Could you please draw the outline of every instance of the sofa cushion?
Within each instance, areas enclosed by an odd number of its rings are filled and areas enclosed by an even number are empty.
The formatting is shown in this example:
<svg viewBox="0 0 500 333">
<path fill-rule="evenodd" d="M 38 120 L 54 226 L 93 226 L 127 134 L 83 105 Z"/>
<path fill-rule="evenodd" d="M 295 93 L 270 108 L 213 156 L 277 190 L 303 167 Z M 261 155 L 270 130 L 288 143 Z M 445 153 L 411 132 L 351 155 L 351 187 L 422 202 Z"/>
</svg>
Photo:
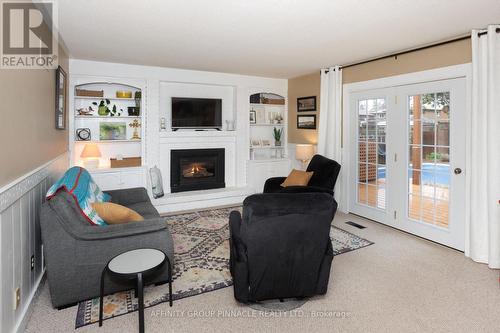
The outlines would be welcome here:
<svg viewBox="0 0 500 333">
<path fill-rule="evenodd" d="M 133 210 L 139 214 L 144 218 L 147 219 L 152 218 L 156 218 L 160 216 L 158 212 L 152 204 L 148 201 L 149 202 L 141 202 L 128 205 L 125 205 L 129 208 Z"/>
<path fill-rule="evenodd" d="M 144 219 L 140 214 L 129 208 L 118 204 L 107 202 L 97 202 L 91 204 L 101 218 L 105 220 L 107 224 L 122 224 L 126 223 L 131 222 L 143 221 Z"/>
<path fill-rule="evenodd" d="M 81 167 L 76 166 L 67 170 L 63 176 L 54 184 L 51 186 L 46 195 L 47 200 L 49 200 L 55 196 L 59 190 L 63 190 L 69 193 L 73 198 L 79 208 L 82 215 L 93 225 L 106 225 L 106 223 L 97 213 L 92 207 L 91 204 L 95 202 L 106 202 L 110 200 L 110 196 L 101 191 L 101 190 L 93 180 L 88 171 Z"/>
</svg>

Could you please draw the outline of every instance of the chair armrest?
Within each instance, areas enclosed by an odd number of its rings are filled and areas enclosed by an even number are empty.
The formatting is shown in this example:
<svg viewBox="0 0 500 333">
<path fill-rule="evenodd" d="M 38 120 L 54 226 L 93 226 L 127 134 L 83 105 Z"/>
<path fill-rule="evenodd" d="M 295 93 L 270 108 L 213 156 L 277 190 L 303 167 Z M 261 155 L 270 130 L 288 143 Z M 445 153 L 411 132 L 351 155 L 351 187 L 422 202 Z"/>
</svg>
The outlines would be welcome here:
<svg viewBox="0 0 500 333">
<path fill-rule="evenodd" d="M 77 235 L 73 233 L 73 237 L 80 240 L 91 241 L 97 240 L 114 239 L 124 237 L 128 237 L 167 230 L 168 230 L 167 224 L 163 218 L 152 218 L 137 222 L 132 222 L 124 224 L 100 226 L 90 226 L 82 233 Z"/>
<path fill-rule="evenodd" d="M 229 219 L 230 234 L 231 250 L 232 254 L 234 254 L 236 261 L 242 261 L 245 257 L 246 248 L 242 241 L 240 232 L 241 228 L 241 221 L 242 223 L 241 213 L 238 211 L 231 211 Z"/>
<path fill-rule="evenodd" d="M 229 218 L 230 235 L 230 239 L 234 237 L 239 239 L 240 237 L 240 231 L 242 218 L 241 217 L 241 213 L 238 211 L 231 211 Z"/>
<path fill-rule="evenodd" d="M 115 190 L 103 191 L 111 196 L 111 202 L 126 206 L 142 202 L 151 202 L 146 189 L 142 187 L 138 187 L 136 188 L 132 188 Z"/>
<path fill-rule="evenodd" d="M 280 185 L 285 181 L 286 177 L 273 177 L 268 179 L 267 179 L 264 186 L 263 193 L 274 193 L 278 192 L 284 188 Z"/>
<path fill-rule="evenodd" d="M 280 193 L 309 193 L 313 192 L 318 193 L 326 193 L 332 195 L 333 195 L 334 191 L 327 188 L 326 188 L 315 186 L 288 186 L 281 189 Z"/>
</svg>

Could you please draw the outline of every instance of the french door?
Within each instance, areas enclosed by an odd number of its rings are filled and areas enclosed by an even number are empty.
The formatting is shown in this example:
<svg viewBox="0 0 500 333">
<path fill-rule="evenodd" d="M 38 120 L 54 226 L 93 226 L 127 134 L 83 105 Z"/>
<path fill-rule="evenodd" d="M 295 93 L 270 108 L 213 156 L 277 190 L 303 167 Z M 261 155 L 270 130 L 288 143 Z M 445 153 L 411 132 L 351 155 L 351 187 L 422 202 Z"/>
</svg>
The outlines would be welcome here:
<svg viewBox="0 0 500 333">
<path fill-rule="evenodd" d="M 451 247 L 464 250 L 465 213 L 465 179 L 464 175 L 465 157 L 465 134 L 466 84 L 465 79 L 451 79 L 354 93 L 350 95 L 351 152 L 350 185 L 350 211 L 354 213 Z"/>
</svg>

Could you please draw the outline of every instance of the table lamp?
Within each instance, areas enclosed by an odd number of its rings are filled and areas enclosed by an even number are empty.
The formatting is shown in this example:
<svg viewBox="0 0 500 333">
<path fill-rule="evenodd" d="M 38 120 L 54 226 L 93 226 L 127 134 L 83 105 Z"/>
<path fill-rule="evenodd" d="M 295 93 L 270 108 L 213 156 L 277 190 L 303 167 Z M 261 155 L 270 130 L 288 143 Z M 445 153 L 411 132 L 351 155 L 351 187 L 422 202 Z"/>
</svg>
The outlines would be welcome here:
<svg viewBox="0 0 500 333">
<path fill-rule="evenodd" d="M 98 168 L 99 164 L 99 157 L 101 157 L 102 156 L 97 144 L 86 144 L 80 156 L 84 161 L 84 164 L 85 168 L 89 168 L 90 169 L 94 168 Z"/>
<path fill-rule="evenodd" d="M 305 169 L 306 165 L 307 162 L 311 159 L 314 154 L 314 146 L 310 144 L 297 144 L 295 148 L 295 157 L 296 159 L 301 161 L 302 163 L 302 168 Z"/>
</svg>

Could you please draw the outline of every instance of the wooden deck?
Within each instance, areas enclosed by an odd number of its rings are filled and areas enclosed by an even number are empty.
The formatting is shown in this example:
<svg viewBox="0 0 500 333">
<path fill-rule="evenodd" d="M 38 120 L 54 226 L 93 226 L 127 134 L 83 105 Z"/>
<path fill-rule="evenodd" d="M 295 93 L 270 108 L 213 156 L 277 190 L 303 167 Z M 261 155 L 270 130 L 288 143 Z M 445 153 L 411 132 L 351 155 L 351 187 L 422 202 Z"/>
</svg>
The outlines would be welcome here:
<svg viewBox="0 0 500 333">
<path fill-rule="evenodd" d="M 424 185 L 411 185 L 409 201 L 409 217 L 412 219 L 436 225 L 442 227 L 447 228 L 449 219 L 449 188 L 436 187 Z M 367 184 L 358 184 L 359 194 L 358 201 L 369 206 L 385 209 L 385 182 L 382 180 L 378 180 L 378 184 L 374 181 Z M 433 199 L 435 196 L 436 200 Z"/>
</svg>

